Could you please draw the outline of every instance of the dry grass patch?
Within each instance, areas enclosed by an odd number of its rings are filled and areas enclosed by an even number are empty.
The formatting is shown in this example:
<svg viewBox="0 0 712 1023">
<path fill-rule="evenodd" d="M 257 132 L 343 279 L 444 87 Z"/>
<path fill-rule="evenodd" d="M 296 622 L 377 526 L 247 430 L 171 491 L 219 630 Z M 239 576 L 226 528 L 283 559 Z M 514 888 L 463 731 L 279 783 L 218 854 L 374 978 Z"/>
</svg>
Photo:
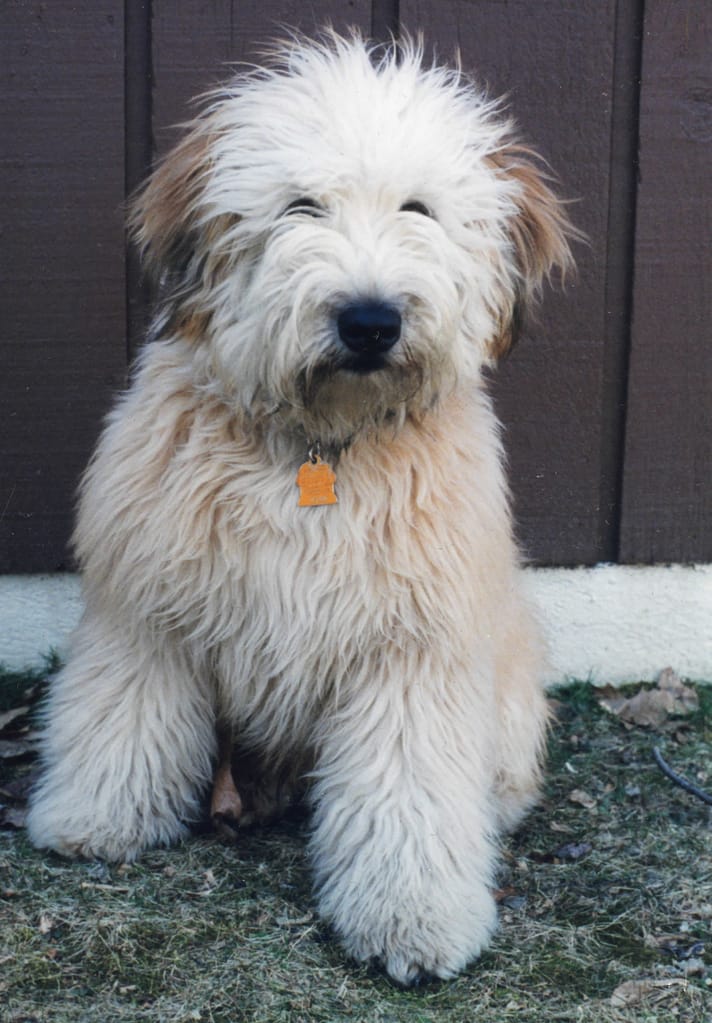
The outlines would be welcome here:
<svg viewBox="0 0 712 1023">
<path fill-rule="evenodd" d="M 0 1018 L 5 1023 L 112 1023 L 116 1021 L 235 1023 L 382 1021 L 386 1023 L 482 1023 L 565 1021 L 569 1023 L 706 1023 L 712 1015 L 712 972 L 707 965 L 712 941 L 712 871 L 710 815 L 706 804 L 669 783 L 651 759 L 652 745 L 660 744 L 672 765 L 702 787 L 712 788 L 709 745 L 712 734 L 712 688 L 698 685 L 699 710 L 684 719 L 668 720 L 656 731 L 626 725 L 601 708 L 592 687 L 578 684 L 556 692 L 558 723 L 552 735 L 547 787 L 543 803 L 507 845 L 500 882 L 500 930 L 492 949 L 457 980 L 403 992 L 380 973 L 348 962 L 314 914 L 305 851 L 306 823 L 293 821 L 243 834 L 235 847 L 224 846 L 212 835 L 197 836 L 180 848 L 149 853 L 132 866 L 109 867 L 100 863 L 72 863 L 32 850 L 20 828 L 0 829 Z M 34 767 L 28 752 L 0 760 L 0 801 L 20 812 L 24 779 Z M 37 679 L 6 674 L 0 678 L 0 711 L 35 700 Z M 7 725 L 1 740 L 9 744 L 31 733 L 31 718 L 24 716 Z"/>
</svg>

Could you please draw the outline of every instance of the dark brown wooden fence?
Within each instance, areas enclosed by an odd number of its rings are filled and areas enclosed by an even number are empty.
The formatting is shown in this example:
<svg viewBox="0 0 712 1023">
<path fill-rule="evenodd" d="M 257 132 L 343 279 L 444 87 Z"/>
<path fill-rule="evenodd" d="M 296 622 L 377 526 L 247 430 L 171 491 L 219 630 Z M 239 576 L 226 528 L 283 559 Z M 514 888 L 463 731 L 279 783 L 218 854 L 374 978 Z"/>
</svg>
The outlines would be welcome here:
<svg viewBox="0 0 712 1023">
<path fill-rule="evenodd" d="M 80 0 L 61 5 L 5 0 L 0 13 L 0 187 L 1 219 L 0 347 L 0 571 L 46 571 L 72 567 L 67 549 L 76 481 L 144 326 L 145 300 L 135 259 L 125 251 L 122 205 L 189 111 L 188 99 L 226 76 L 228 63 L 254 57 L 283 24 L 309 30 L 329 20 L 339 28 L 355 25 L 379 38 L 402 27 L 423 32 L 443 57 L 460 48 L 465 64 L 496 93 L 507 93 L 522 130 L 556 168 L 590 245 L 578 247 L 579 279 L 563 294 L 548 294 L 540 318 L 492 384 L 506 426 L 520 535 L 532 560 L 545 564 L 712 560 L 712 203 L 712 7 L 699 0 L 477 0 L 309 2 Z"/>
</svg>

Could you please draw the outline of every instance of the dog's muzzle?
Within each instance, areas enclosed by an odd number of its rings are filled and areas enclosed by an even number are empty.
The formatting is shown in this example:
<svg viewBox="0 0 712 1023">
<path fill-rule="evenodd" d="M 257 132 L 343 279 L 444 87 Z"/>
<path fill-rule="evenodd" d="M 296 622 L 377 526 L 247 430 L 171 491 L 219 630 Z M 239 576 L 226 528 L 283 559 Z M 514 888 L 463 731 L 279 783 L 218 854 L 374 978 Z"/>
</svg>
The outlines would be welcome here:
<svg viewBox="0 0 712 1023">
<path fill-rule="evenodd" d="M 346 368 L 358 372 L 369 372 L 382 368 L 386 363 L 384 357 L 399 340 L 401 333 L 401 316 L 398 310 L 388 304 L 376 302 L 365 302 L 348 305 L 337 316 L 337 327 L 339 339 L 352 355 L 345 364 Z"/>
</svg>

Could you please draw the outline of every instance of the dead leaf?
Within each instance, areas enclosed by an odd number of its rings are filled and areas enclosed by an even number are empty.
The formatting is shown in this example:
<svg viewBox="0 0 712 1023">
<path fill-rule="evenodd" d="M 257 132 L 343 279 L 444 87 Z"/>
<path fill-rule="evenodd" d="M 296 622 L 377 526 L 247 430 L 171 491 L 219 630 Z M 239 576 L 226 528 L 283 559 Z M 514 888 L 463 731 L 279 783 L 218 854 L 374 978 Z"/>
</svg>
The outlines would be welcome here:
<svg viewBox="0 0 712 1023">
<path fill-rule="evenodd" d="M 623 983 L 616 988 L 610 998 L 610 1004 L 617 1008 L 623 1008 L 639 1004 L 645 1001 L 654 1002 L 661 1002 L 677 989 L 686 988 L 687 982 L 683 979 L 671 979 L 659 980 L 651 978 L 627 981 Z"/>
<path fill-rule="evenodd" d="M 696 690 L 691 686 L 686 686 L 672 668 L 666 668 L 661 673 L 657 681 L 657 687 L 663 692 L 670 693 L 675 702 L 675 714 L 683 715 L 695 712 L 699 706 L 699 700 Z"/>
<path fill-rule="evenodd" d="M 602 707 L 622 720 L 625 724 L 659 729 L 671 717 L 684 716 L 697 710 L 699 704 L 696 691 L 691 687 L 685 685 L 671 668 L 666 668 L 660 675 L 654 689 L 643 688 L 631 697 L 625 697 L 610 686 L 600 690 L 599 703 Z"/>
<path fill-rule="evenodd" d="M 550 696 L 547 700 L 547 705 L 553 717 L 559 719 L 563 713 L 565 705 L 563 701 L 558 700 Z"/>
<path fill-rule="evenodd" d="M 562 864 L 574 862 L 589 854 L 592 850 L 592 845 L 585 842 L 572 842 L 561 846 L 552 851 L 543 853 L 532 851 L 529 855 L 530 859 L 538 863 L 557 863 Z"/>
<path fill-rule="evenodd" d="M 572 842 L 564 845 L 555 850 L 553 855 L 555 859 L 564 862 L 576 861 L 589 854 L 592 850 L 591 844 L 586 842 L 576 843 Z"/>
<path fill-rule="evenodd" d="M 3 782 L 0 786 L 0 797 L 11 800 L 15 802 L 23 802 L 28 798 L 29 794 L 40 774 L 39 770 L 34 770 L 23 774 L 21 777 Z"/>
<path fill-rule="evenodd" d="M 684 960 L 695 959 L 703 955 L 705 951 L 705 945 L 703 941 L 696 941 L 690 944 L 689 937 L 682 935 L 662 935 L 657 937 L 653 937 L 651 943 L 672 956 L 677 960 Z"/>
<path fill-rule="evenodd" d="M 26 715 L 30 710 L 30 706 L 19 706 L 0 713 L 0 732 L 4 730 L 10 724 L 17 719 Z"/>
<path fill-rule="evenodd" d="M 27 812 L 24 808 L 0 806 L 0 826 L 7 826 L 19 829 L 25 828 Z"/>
<path fill-rule="evenodd" d="M 0 739 L 0 759 L 14 759 L 22 757 L 30 753 L 34 753 L 36 749 L 36 743 L 32 738 L 26 737 L 15 739 Z"/>
<path fill-rule="evenodd" d="M 303 926 L 314 922 L 314 917 L 312 913 L 296 918 L 291 918 L 287 916 L 282 916 L 275 918 L 277 924 L 281 927 L 286 927 Z"/>
<path fill-rule="evenodd" d="M 38 928 L 41 934 L 45 935 L 50 933 L 54 927 L 56 922 L 52 917 L 45 913 L 43 913 L 40 917 Z"/>
<path fill-rule="evenodd" d="M 568 797 L 570 802 L 572 802 L 582 806 L 587 809 L 591 810 L 595 808 L 597 804 L 596 800 L 592 795 L 585 791 L 580 789 L 575 789 L 570 792 Z"/>
<path fill-rule="evenodd" d="M 132 891 L 129 887 L 104 883 L 82 882 L 80 886 L 83 889 L 98 890 L 123 894 Z"/>
</svg>

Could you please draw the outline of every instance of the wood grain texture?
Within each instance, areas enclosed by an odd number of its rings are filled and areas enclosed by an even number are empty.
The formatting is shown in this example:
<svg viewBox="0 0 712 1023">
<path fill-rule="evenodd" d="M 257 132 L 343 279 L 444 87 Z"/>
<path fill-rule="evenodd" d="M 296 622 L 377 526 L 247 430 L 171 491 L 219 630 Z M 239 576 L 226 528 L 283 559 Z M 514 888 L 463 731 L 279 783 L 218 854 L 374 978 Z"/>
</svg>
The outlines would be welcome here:
<svg viewBox="0 0 712 1023">
<path fill-rule="evenodd" d="M 0 571 L 45 571 L 67 566 L 74 489 L 110 401 L 126 372 L 126 311 L 134 343 L 139 339 L 144 308 L 137 271 L 130 267 L 127 304 L 122 202 L 156 152 L 162 152 L 178 135 L 174 125 L 193 115 L 189 99 L 227 77 L 234 62 L 258 60 L 260 48 L 288 25 L 311 33 L 327 20 L 385 37 L 394 24 L 421 31 L 445 60 L 459 47 L 465 64 L 495 94 L 506 93 L 523 135 L 541 150 L 561 179 L 561 193 L 575 200 L 571 214 L 591 244 L 577 247 L 578 277 L 564 293 L 548 291 L 542 311 L 492 382 L 507 436 L 520 536 L 532 561 L 563 565 L 615 559 L 631 562 L 712 560 L 712 205 L 710 198 L 712 131 L 712 7 L 694 0 L 393 0 L 333 2 L 156 0 L 56 5 L 9 0 L 0 6 L 0 232 L 0 342 L 2 353 L 0 380 Z M 641 74 L 639 186 L 637 178 L 639 39 L 645 13 Z"/>
<path fill-rule="evenodd" d="M 399 0 L 372 0 L 371 6 L 372 10 L 370 34 L 373 39 L 380 42 L 387 42 L 393 37 L 397 37 L 399 29 L 399 12 L 400 4 Z"/>
<path fill-rule="evenodd" d="M 176 125 L 186 121 L 196 110 L 191 101 L 197 96 L 225 80 L 239 62 L 259 62 L 264 47 L 291 28 L 312 34 L 329 22 L 337 29 L 344 30 L 353 25 L 368 33 L 371 28 L 371 6 L 368 0 L 351 0 L 337 5 L 326 0 L 315 0 L 305 3 L 292 0 L 214 0 L 209 4 L 196 4 L 188 0 L 153 0 L 154 134 L 158 153 L 163 152 L 177 137 Z"/>
<path fill-rule="evenodd" d="M 152 80 L 152 56 L 151 5 L 145 0 L 124 0 L 125 44 L 125 106 L 124 129 L 125 151 L 125 190 L 127 197 L 133 196 L 148 174 L 153 161 Z M 143 272 L 139 254 L 134 246 L 128 246 L 126 257 L 126 306 L 127 356 L 130 362 L 144 338 L 150 321 L 151 305 L 151 290 Z"/>
<path fill-rule="evenodd" d="M 120 384 L 125 370 L 124 305 L 124 245 L 121 207 L 124 183 L 123 120 L 123 3 L 115 2 L 52 5 L 11 0 L 2 5 L 0 32 L 0 76 L 2 80 L 0 190 L 2 233 L 0 281 L 2 372 L 0 379 L 2 474 L 0 481 L 0 570 L 4 572 L 50 570 L 65 567 L 76 482 L 91 450 L 112 390 Z"/>
<path fill-rule="evenodd" d="M 712 6 L 689 0 L 646 0 L 645 12 L 640 121 L 640 175 L 635 252 L 635 275 L 620 556 L 625 562 L 712 560 L 712 204 L 709 187 L 712 180 Z"/>
<path fill-rule="evenodd" d="M 602 474 L 613 471 L 601 429 L 606 400 L 603 377 L 606 326 L 605 287 L 616 3 L 597 0 L 531 2 L 527 0 L 477 0 L 444 0 L 433 6 L 418 0 L 401 0 L 402 23 L 411 31 L 421 28 L 445 59 L 459 48 L 466 68 L 495 95 L 505 95 L 523 136 L 545 156 L 561 181 L 559 193 L 576 201 L 570 210 L 576 225 L 587 233 L 591 245 L 575 247 L 579 274 L 564 293 L 548 292 L 536 322 L 532 322 L 509 360 L 495 374 L 493 386 L 506 433 L 519 534 L 532 561 L 547 564 L 593 563 L 601 558 L 605 546 L 599 509 Z"/>
<path fill-rule="evenodd" d="M 601 408 L 601 470 L 599 504 L 600 559 L 607 562 L 617 562 L 620 542 L 626 403 L 630 354 L 630 327 L 634 265 L 635 213 L 638 182 L 638 140 L 640 73 L 643 25 L 643 0 L 622 0 L 617 5 L 609 190 L 605 292 L 606 326 L 603 357 L 603 402 Z"/>
</svg>

